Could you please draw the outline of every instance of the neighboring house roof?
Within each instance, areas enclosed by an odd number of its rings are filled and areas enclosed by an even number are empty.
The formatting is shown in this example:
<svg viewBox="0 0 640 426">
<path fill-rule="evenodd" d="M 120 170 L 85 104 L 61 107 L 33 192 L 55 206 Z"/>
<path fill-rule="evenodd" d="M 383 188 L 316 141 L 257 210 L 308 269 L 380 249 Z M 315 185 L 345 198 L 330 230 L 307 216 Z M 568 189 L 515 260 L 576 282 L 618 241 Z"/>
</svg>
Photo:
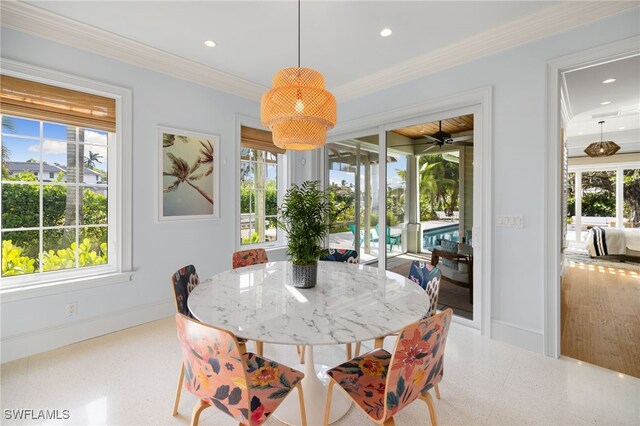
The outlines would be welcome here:
<svg viewBox="0 0 640 426">
<path fill-rule="evenodd" d="M 17 173 L 27 171 L 34 173 L 40 173 L 40 164 L 36 162 L 6 162 L 5 164 L 11 173 Z M 53 165 L 47 164 L 43 164 L 43 172 L 47 173 L 52 172 L 60 172 L 65 170 L 60 167 Z"/>
<path fill-rule="evenodd" d="M 5 164 L 11 173 L 17 173 L 27 171 L 34 173 L 39 173 L 40 169 L 40 164 L 36 162 L 6 162 Z M 53 165 L 45 163 L 43 166 L 43 173 L 58 172 L 66 172 L 66 168 L 62 166 Z M 101 174 L 95 171 L 85 167 L 84 172 L 85 175 L 94 175 L 101 176 Z"/>
</svg>

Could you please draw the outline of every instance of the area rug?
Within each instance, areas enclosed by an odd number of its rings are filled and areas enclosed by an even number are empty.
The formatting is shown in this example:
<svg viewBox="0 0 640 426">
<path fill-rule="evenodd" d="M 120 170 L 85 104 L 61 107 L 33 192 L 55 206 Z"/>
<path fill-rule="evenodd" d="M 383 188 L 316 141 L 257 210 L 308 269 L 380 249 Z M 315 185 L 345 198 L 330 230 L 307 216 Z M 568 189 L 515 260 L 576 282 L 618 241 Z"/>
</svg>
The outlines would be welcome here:
<svg viewBox="0 0 640 426">
<path fill-rule="evenodd" d="M 622 261 L 604 260 L 605 259 L 594 258 L 590 257 L 586 249 L 574 248 L 566 248 L 563 254 L 566 262 L 573 263 L 577 263 L 603 267 L 633 270 L 640 270 L 640 262 L 626 260 Z"/>
</svg>

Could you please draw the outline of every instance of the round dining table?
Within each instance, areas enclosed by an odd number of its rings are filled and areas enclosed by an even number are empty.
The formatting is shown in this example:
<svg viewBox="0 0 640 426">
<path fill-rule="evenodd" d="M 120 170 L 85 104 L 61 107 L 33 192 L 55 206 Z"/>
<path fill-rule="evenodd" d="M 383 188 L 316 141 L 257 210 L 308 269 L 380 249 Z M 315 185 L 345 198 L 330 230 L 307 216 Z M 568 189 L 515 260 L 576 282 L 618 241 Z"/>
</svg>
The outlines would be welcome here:
<svg viewBox="0 0 640 426">
<path fill-rule="evenodd" d="M 374 339 L 400 330 L 407 325 L 423 318 L 429 307 L 429 296 L 420 286 L 398 274 L 365 265 L 320 261 L 318 266 L 317 285 L 312 288 L 297 288 L 292 285 L 290 262 L 281 261 L 244 267 L 216 274 L 200 283 L 189 295 L 188 308 L 199 321 L 230 331 L 240 338 L 277 344 L 306 346 L 304 365 L 291 366 L 305 372 L 302 384 L 308 423 L 314 425 L 323 423 L 328 383 L 327 366 L 314 364 L 313 347 L 317 345 L 334 345 Z M 297 396 L 289 396 L 274 413 L 275 418 L 289 425 L 300 425 L 300 416 Z M 351 399 L 337 386 L 333 391 L 329 423 L 333 423 L 346 414 L 351 405 Z M 335 359 L 336 366 L 347 359 Z"/>
</svg>

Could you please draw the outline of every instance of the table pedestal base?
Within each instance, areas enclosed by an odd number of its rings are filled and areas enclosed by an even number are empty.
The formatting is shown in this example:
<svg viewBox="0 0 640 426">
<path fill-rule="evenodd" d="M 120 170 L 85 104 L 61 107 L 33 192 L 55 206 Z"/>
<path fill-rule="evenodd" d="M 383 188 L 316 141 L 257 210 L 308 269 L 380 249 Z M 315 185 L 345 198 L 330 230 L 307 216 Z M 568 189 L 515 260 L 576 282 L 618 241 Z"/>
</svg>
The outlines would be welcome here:
<svg viewBox="0 0 640 426">
<path fill-rule="evenodd" d="M 305 376 L 301 383 L 303 390 L 307 422 L 309 426 L 323 425 L 329 377 L 325 374 L 329 367 L 324 365 L 315 365 L 313 358 L 313 346 L 305 346 L 305 364 L 292 367 L 304 372 Z M 272 415 L 285 424 L 298 426 L 302 425 L 298 401 L 297 389 L 295 387 Z M 347 413 L 352 403 L 351 399 L 339 386 L 334 386 L 332 394 L 331 410 L 328 423 L 334 423 Z"/>
</svg>

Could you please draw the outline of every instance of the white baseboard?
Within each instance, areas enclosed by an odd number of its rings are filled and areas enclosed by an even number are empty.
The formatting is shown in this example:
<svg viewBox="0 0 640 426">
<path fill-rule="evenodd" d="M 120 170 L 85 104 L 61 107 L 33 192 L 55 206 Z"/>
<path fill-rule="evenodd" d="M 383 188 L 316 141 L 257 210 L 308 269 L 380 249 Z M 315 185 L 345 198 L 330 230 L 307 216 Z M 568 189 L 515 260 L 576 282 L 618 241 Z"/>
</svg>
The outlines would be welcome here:
<svg viewBox="0 0 640 426">
<path fill-rule="evenodd" d="M 7 338 L 1 340 L 1 362 L 3 363 L 68 345 L 156 320 L 170 316 L 175 312 L 175 303 L 170 300 L 154 304 L 139 306 L 130 309 L 118 311 L 92 318 L 82 321 L 39 330 Z"/>
<path fill-rule="evenodd" d="M 515 325 L 513 324 L 496 320 L 491 320 L 491 338 L 498 340 L 538 353 L 543 353 L 543 341 L 544 336 L 542 332 Z"/>
</svg>

